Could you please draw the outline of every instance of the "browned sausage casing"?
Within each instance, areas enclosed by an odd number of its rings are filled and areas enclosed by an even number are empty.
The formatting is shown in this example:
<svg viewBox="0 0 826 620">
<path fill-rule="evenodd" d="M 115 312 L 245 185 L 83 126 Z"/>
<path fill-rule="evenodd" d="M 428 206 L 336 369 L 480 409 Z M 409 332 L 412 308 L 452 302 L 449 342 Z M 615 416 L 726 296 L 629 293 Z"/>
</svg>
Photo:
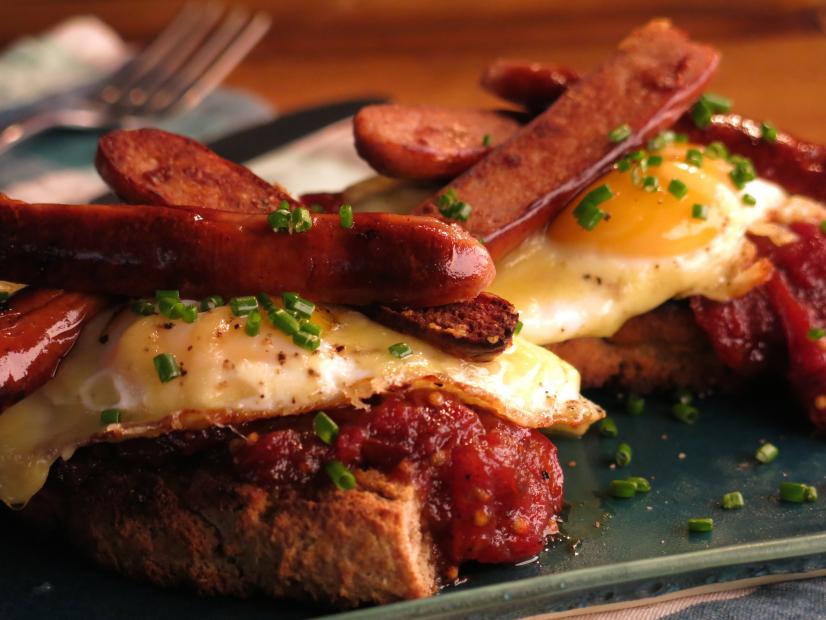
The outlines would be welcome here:
<svg viewBox="0 0 826 620">
<path fill-rule="evenodd" d="M 87 320 L 105 308 L 107 301 L 104 297 L 44 289 L 25 289 L 13 296 L 0 317 L 0 411 L 20 400 L 53 377 L 61 361 L 71 349 L 80 334 L 80 329 Z"/>
<path fill-rule="evenodd" d="M 352 229 L 343 229 L 337 215 L 314 215 L 312 229 L 301 234 L 276 233 L 268 226 L 267 216 L 182 207 L 27 204 L 3 198 L 0 202 L 0 278 L 43 286 L 62 285 L 72 290 L 132 296 L 151 296 L 158 289 L 178 289 L 187 297 L 247 295 L 259 291 L 297 291 L 318 302 L 364 305 L 377 302 L 393 305 L 428 306 L 472 299 L 489 284 L 496 272 L 484 246 L 458 227 L 427 218 L 381 214 L 357 214 Z"/>
<path fill-rule="evenodd" d="M 481 86 L 489 92 L 507 101 L 521 105 L 531 111 L 537 112 L 545 109 L 555 101 L 573 84 L 580 80 L 581 76 L 577 71 L 561 65 L 557 66 L 515 59 L 497 59 L 485 69 L 480 79 Z"/>
<path fill-rule="evenodd" d="M 219 157 L 209 149 L 195 140 L 160 130 L 147 128 L 127 132 L 117 131 L 104 135 L 99 141 L 95 164 L 100 175 L 117 193 L 122 199 L 134 204 L 165 204 L 198 205 L 238 212 L 268 212 L 277 208 L 281 201 L 298 204 L 281 186 L 268 183 L 243 166 Z"/>
<path fill-rule="evenodd" d="M 490 152 L 490 148 L 509 138 L 521 126 L 517 119 L 502 112 L 432 106 L 408 106 L 388 104 L 367 106 L 358 112 L 353 121 L 355 145 L 359 155 L 380 173 L 386 176 L 414 180 L 438 180 L 456 176 Z"/>
<path fill-rule="evenodd" d="M 655 20 L 630 35 L 608 61 L 566 91 L 554 105 L 450 184 L 460 199 L 470 204 L 473 210 L 465 226 L 473 235 L 483 239 L 494 258 L 502 257 L 562 209 L 576 194 L 606 171 L 624 152 L 640 146 L 647 137 L 672 124 L 695 100 L 717 67 L 718 55 L 712 48 L 692 42 L 666 20 Z M 632 137 L 618 145 L 607 138 L 611 130 L 625 123 L 632 128 Z M 415 213 L 438 216 L 437 195 L 416 209 Z"/>
</svg>

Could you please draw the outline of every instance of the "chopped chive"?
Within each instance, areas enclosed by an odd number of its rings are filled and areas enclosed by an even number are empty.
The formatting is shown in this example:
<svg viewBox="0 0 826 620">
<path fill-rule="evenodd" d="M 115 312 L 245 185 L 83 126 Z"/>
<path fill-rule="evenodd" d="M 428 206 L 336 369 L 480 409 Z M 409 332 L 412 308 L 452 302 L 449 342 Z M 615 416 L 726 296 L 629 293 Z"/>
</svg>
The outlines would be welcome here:
<svg viewBox="0 0 826 620">
<path fill-rule="evenodd" d="M 698 128 L 703 128 L 707 127 L 711 120 L 713 114 L 727 113 L 731 108 L 732 103 L 730 99 L 714 93 L 704 93 L 691 109 L 691 116 L 694 123 Z"/>
<path fill-rule="evenodd" d="M 674 142 L 677 143 L 684 144 L 688 142 L 688 135 L 684 133 L 675 133 L 674 136 Z"/>
<path fill-rule="evenodd" d="M 650 483 L 646 478 L 640 477 L 628 477 L 627 481 L 634 483 L 637 493 L 647 493 L 651 491 L 651 487 Z"/>
<path fill-rule="evenodd" d="M 615 167 L 618 171 L 622 172 L 626 172 L 631 169 L 632 164 L 628 158 L 624 157 L 616 162 Z"/>
<path fill-rule="evenodd" d="M 759 462 L 765 464 L 773 462 L 779 456 L 779 449 L 774 445 L 768 442 L 760 446 L 755 453 L 755 459 Z"/>
<path fill-rule="evenodd" d="M 684 198 L 688 191 L 686 184 L 678 179 L 672 179 L 669 183 L 668 190 L 672 195 L 678 199 Z"/>
<path fill-rule="evenodd" d="M 574 210 L 573 214 L 580 226 L 587 230 L 593 230 L 596 226 L 605 216 L 605 212 L 600 209 L 599 205 L 613 197 L 613 193 L 607 184 L 603 184 L 592 190 L 583 198 Z"/>
<path fill-rule="evenodd" d="M 292 230 L 297 233 L 302 233 L 310 230 L 313 225 L 313 220 L 309 210 L 304 207 L 299 207 L 292 211 L 291 220 Z"/>
<path fill-rule="evenodd" d="M 192 304 L 185 305 L 181 304 L 181 307 L 177 309 L 177 314 L 180 319 L 187 323 L 193 323 L 197 320 L 198 312 L 198 308 L 196 305 Z"/>
<path fill-rule="evenodd" d="M 180 301 L 180 292 L 177 290 L 156 290 L 155 299 L 159 300 L 167 298 L 169 299 L 173 299 L 176 301 Z"/>
<path fill-rule="evenodd" d="M 306 332 L 301 331 L 294 333 L 292 338 L 294 343 L 298 346 L 310 351 L 314 351 L 320 347 L 320 340 L 319 336 Z"/>
<path fill-rule="evenodd" d="M 741 199 L 743 203 L 744 204 L 748 206 L 752 206 L 756 205 L 757 201 L 755 197 L 753 195 L 746 193 L 744 193 L 741 198 Z"/>
<path fill-rule="evenodd" d="M 609 487 L 609 492 L 612 497 L 619 498 L 630 498 L 635 496 L 637 492 L 637 486 L 635 482 L 628 480 L 611 480 Z"/>
<path fill-rule="evenodd" d="M 710 123 L 713 112 L 710 106 L 702 99 L 700 99 L 691 108 L 690 113 L 692 120 L 696 127 L 702 129 L 707 127 Z"/>
<path fill-rule="evenodd" d="M 258 309 L 258 300 L 253 296 L 234 297 L 230 300 L 229 305 L 234 316 L 241 317 L 248 315 L 251 312 Z"/>
<path fill-rule="evenodd" d="M 696 219 L 706 220 L 708 215 L 708 206 L 699 203 L 695 203 L 692 207 L 692 217 Z"/>
<path fill-rule="evenodd" d="M 522 321 L 518 320 L 514 328 L 513 335 L 519 335 L 521 332 L 524 326 Z"/>
<path fill-rule="evenodd" d="M 650 155 L 647 160 L 647 166 L 653 167 L 660 166 L 663 162 L 663 157 L 659 155 Z"/>
<path fill-rule="evenodd" d="M 281 331 L 290 336 L 297 334 L 300 330 L 300 325 L 299 321 L 282 308 L 277 309 L 268 313 L 270 321 Z"/>
<path fill-rule="evenodd" d="M 311 212 L 316 213 L 324 213 L 325 211 L 323 207 L 320 204 L 316 203 L 311 203 L 308 208 L 309 208 Z"/>
<path fill-rule="evenodd" d="M 336 438 L 339 432 L 339 427 L 325 412 L 319 411 L 314 418 L 313 423 L 314 434 L 325 444 L 332 445 Z"/>
<path fill-rule="evenodd" d="M 722 508 L 728 510 L 741 509 L 745 504 L 742 493 L 738 491 L 733 491 L 723 495 L 722 500 Z"/>
<path fill-rule="evenodd" d="M 182 306 L 180 301 L 172 297 L 163 297 L 158 299 L 157 305 L 159 314 L 168 318 L 177 318 L 177 313 L 178 306 Z"/>
<path fill-rule="evenodd" d="M 301 297 L 298 293 L 292 292 L 286 292 L 281 295 L 286 309 L 294 311 L 304 318 L 310 318 L 315 310 L 315 304 L 312 302 Z"/>
<path fill-rule="evenodd" d="M 290 231 L 291 214 L 289 210 L 284 210 L 280 208 L 269 213 L 267 217 L 268 224 L 274 232 L 279 232 Z"/>
<path fill-rule="evenodd" d="M 286 211 L 290 211 L 290 203 L 286 200 L 281 200 L 277 208 L 277 210 Z"/>
<path fill-rule="evenodd" d="M 654 176 L 647 176 L 642 180 L 642 185 L 644 190 L 650 192 L 656 192 L 659 188 L 659 183 L 658 179 Z"/>
<path fill-rule="evenodd" d="M 155 315 L 155 304 L 151 300 L 143 299 L 131 301 L 130 308 L 133 313 L 144 316 Z"/>
<path fill-rule="evenodd" d="M 752 163 L 748 158 L 734 154 L 729 160 L 735 166 L 729 174 L 730 179 L 738 189 L 743 189 L 748 182 L 754 180 L 757 175 Z"/>
<path fill-rule="evenodd" d="M 270 296 L 265 293 L 258 293 L 256 296 L 259 306 L 264 309 L 267 313 L 275 311 L 277 308 L 274 303 Z"/>
<path fill-rule="evenodd" d="M 174 355 L 167 353 L 163 353 L 153 357 L 153 363 L 160 380 L 163 383 L 167 383 L 180 376 L 181 374 L 180 368 Z"/>
<path fill-rule="evenodd" d="M 600 435 L 604 437 L 616 437 L 618 434 L 618 429 L 616 424 L 614 420 L 610 417 L 606 417 L 600 421 L 597 428 Z"/>
<path fill-rule="evenodd" d="M 645 403 L 645 399 L 635 394 L 632 393 L 628 395 L 626 402 L 626 412 L 631 415 L 641 415 L 644 411 Z"/>
<path fill-rule="evenodd" d="M 826 233 L 826 219 L 824 219 L 820 224 L 820 228 L 821 232 Z"/>
<path fill-rule="evenodd" d="M 491 146 L 491 138 L 490 134 L 486 134 L 483 136 L 482 145 L 487 148 Z"/>
<path fill-rule="evenodd" d="M 713 519 L 709 517 L 699 517 L 695 518 L 689 518 L 687 522 L 688 528 L 690 532 L 698 533 L 709 532 L 713 530 Z"/>
<path fill-rule="evenodd" d="M 121 419 L 121 411 L 116 408 L 104 409 L 100 414 L 100 423 L 103 425 L 115 424 L 120 423 Z"/>
<path fill-rule="evenodd" d="M 686 424 L 695 424 L 699 417 L 699 411 L 691 405 L 687 403 L 677 402 L 672 408 L 672 413 L 675 418 Z"/>
<path fill-rule="evenodd" d="M 222 297 L 218 295 L 212 295 L 205 298 L 200 302 L 199 306 L 200 310 L 204 312 L 212 310 L 216 308 L 224 305 L 224 301 Z"/>
<path fill-rule="evenodd" d="M 704 156 L 714 160 L 721 159 L 727 159 L 729 154 L 727 148 L 722 142 L 714 141 L 705 147 L 704 152 Z"/>
<path fill-rule="evenodd" d="M 817 341 L 823 338 L 825 333 L 824 328 L 820 327 L 814 327 L 809 329 L 807 333 L 807 338 L 812 341 Z"/>
<path fill-rule="evenodd" d="M 643 160 L 646 156 L 646 152 L 642 149 L 638 149 L 629 153 L 627 156 L 631 162 L 639 162 Z"/>
<path fill-rule="evenodd" d="M 701 167 L 703 162 L 703 155 L 701 151 L 697 149 L 688 149 L 686 152 L 686 162 L 693 166 L 697 167 Z"/>
<path fill-rule="evenodd" d="M 356 485 L 356 480 L 352 473 L 341 461 L 335 460 L 325 463 L 325 471 L 336 487 L 341 490 L 348 490 L 353 489 Z"/>
<path fill-rule="evenodd" d="M 411 347 L 406 343 L 400 342 L 392 345 L 388 347 L 388 350 L 391 355 L 397 358 L 402 359 L 412 355 L 413 351 Z"/>
<path fill-rule="evenodd" d="M 245 327 L 245 331 L 247 335 L 253 337 L 259 334 L 262 322 L 262 314 L 257 310 L 252 310 L 247 316 Z"/>
<path fill-rule="evenodd" d="M 818 493 L 816 487 L 812 486 L 807 486 L 804 497 L 805 501 L 810 502 L 817 501 L 818 497 Z"/>
<path fill-rule="evenodd" d="M 619 444 L 615 453 L 615 462 L 617 466 L 622 467 L 628 466 L 631 462 L 633 453 L 629 443 L 624 442 Z"/>
<path fill-rule="evenodd" d="M 448 188 L 443 194 L 438 197 L 437 204 L 440 212 L 444 217 L 461 221 L 467 221 L 472 211 L 471 206 L 467 203 L 461 201 L 453 188 Z"/>
<path fill-rule="evenodd" d="M 721 113 L 726 113 L 730 111 L 732 106 L 732 102 L 730 99 L 718 94 L 710 92 L 702 94 L 701 99 L 707 103 L 714 113 L 718 114 Z"/>
<path fill-rule="evenodd" d="M 307 319 L 301 319 L 299 322 L 300 327 L 300 331 L 309 334 L 317 336 L 321 336 L 321 327 L 317 324 Z"/>
<path fill-rule="evenodd" d="M 761 137 L 764 141 L 769 142 L 776 142 L 777 138 L 777 129 L 770 123 L 766 121 L 762 121 L 760 127 L 761 133 Z"/>
<path fill-rule="evenodd" d="M 609 141 L 613 143 L 617 143 L 622 142 L 626 140 L 631 136 L 632 132 L 631 127 L 626 123 L 618 126 L 608 132 L 607 136 Z"/>
<path fill-rule="evenodd" d="M 666 130 L 661 132 L 647 143 L 647 149 L 650 151 L 658 151 L 674 141 L 675 135 L 673 131 L 669 130 Z"/>
<path fill-rule="evenodd" d="M 353 227 L 354 223 L 353 213 L 353 209 L 351 205 L 346 204 L 339 207 L 339 216 L 340 224 L 342 228 L 349 229 Z"/>
<path fill-rule="evenodd" d="M 782 482 L 779 487 L 780 499 L 785 502 L 796 503 L 802 503 L 806 498 L 807 491 L 809 487 L 805 484 L 792 482 Z"/>
</svg>

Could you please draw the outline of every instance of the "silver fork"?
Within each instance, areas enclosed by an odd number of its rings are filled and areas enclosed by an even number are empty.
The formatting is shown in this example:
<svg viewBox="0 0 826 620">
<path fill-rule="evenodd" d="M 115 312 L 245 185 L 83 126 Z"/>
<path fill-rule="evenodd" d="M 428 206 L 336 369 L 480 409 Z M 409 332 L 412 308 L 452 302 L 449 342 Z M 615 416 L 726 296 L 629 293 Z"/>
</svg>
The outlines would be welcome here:
<svg viewBox="0 0 826 620">
<path fill-rule="evenodd" d="M 6 127 L 0 133 L 0 153 L 30 137 L 52 128 L 101 129 L 141 125 L 148 118 L 165 116 L 193 108 L 223 80 L 226 76 L 251 50 L 270 28 L 270 17 L 262 12 L 252 13 L 240 7 L 225 11 L 220 3 L 198 4 L 191 2 L 184 7 L 161 33 L 140 53 L 104 81 L 98 89 L 60 108 L 45 110 Z"/>
</svg>

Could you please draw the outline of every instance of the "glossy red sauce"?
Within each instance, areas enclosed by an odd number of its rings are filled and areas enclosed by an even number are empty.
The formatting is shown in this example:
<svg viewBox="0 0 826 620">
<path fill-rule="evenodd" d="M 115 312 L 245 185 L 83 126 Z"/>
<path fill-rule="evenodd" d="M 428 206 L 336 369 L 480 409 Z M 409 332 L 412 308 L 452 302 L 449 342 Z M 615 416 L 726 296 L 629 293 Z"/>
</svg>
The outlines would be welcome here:
<svg viewBox="0 0 826 620">
<path fill-rule="evenodd" d="M 341 429 L 332 447 L 315 437 L 306 415 L 299 425 L 262 434 L 235 452 L 234 461 L 242 476 L 261 484 L 331 484 L 323 470 L 324 463 L 335 458 L 354 468 L 371 468 L 412 479 L 420 493 L 425 521 L 438 548 L 448 561 L 457 564 L 469 560 L 491 563 L 513 562 L 531 557 L 543 549 L 548 535 L 556 530 L 554 517 L 562 508 L 562 474 L 553 444 L 538 431 L 518 427 L 493 415 L 470 408 L 449 395 L 429 390 L 387 395 L 368 412 L 348 410 L 328 412 Z"/>
</svg>

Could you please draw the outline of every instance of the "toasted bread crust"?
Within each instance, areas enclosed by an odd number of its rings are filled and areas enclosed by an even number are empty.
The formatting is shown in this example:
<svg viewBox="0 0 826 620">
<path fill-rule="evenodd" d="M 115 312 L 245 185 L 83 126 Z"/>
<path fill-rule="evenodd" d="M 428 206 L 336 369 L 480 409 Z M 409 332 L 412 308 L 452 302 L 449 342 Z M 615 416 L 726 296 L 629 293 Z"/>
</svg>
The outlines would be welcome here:
<svg viewBox="0 0 826 620">
<path fill-rule="evenodd" d="M 677 302 L 666 304 L 630 320 L 611 338 L 580 338 L 549 346 L 550 350 L 578 368 L 584 388 L 613 387 L 640 393 L 686 388 L 700 393 L 714 390 L 729 391 L 742 384 L 741 380 L 719 360 L 712 348 L 707 336 L 697 325 L 687 304 Z"/>
<path fill-rule="evenodd" d="M 420 509 L 412 484 L 393 481 L 375 470 L 357 472 L 358 488 L 347 492 L 325 487 L 312 497 L 303 497 L 294 491 L 279 496 L 265 487 L 239 481 L 229 471 L 202 466 L 189 468 L 127 469 L 100 467 L 81 484 L 67 484 L 53 478 L 22 513 L 24 518 L 65 535 L 77 548 L 105 566 L 130 577 L 146 579 L 162 586 L 188 586 L 203 594 L 243 596 L 262 593 L 277 597 L 311 599 L 346 607 L 367 603 L 384 603 L 431 595 L 437 590 L 437 573 L 431 544 L 420 528 Z"/>
</svg>

